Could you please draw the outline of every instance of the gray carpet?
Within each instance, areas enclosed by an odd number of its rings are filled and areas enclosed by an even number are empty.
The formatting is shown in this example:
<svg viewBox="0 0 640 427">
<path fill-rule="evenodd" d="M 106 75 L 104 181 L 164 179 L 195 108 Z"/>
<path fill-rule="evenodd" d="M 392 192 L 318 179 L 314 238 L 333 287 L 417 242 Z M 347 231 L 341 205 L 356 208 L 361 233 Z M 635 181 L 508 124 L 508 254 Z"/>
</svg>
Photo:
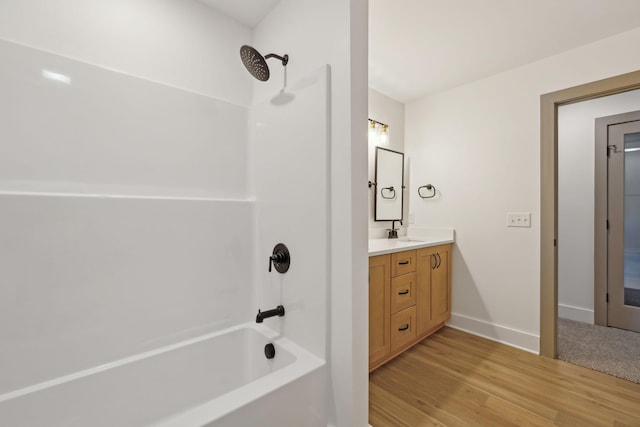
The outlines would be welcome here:
<svg viewBox="0 0 640 427">
<path fill-rule="evenodd" d="M 636 289 L 624 287 L 624 304 L 627 305 L 634 305 L 632 306 L 640 307 L 640 289 Z"/>
<path fill-rule="evenodd" d="M 613 328 L 587 324 L 559 318 L 558 323 L 558 358 L 574 364 L 602 372 L 640 384 L 640 334 L 634 332 Z"/>
</svg>

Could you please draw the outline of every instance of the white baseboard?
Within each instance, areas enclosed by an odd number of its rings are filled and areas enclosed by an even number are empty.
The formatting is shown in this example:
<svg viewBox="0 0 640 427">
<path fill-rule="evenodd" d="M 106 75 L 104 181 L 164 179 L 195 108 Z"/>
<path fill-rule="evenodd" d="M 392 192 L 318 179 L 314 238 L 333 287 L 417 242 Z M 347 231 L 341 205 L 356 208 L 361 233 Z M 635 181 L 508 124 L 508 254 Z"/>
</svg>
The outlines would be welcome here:
<svg viewBox="0 0 640 427">
<path fill-rule="evenodd" d="M 489 339 L 539 355 L 539 336 L 507 327 L 494 324 L 485 321 L 454 313 L 452 313 L 451 318 L 446 323 L 447 326 Z"/>
<path fill-rule="evenodd" d="M 594 310 L 571 306 L 567 305 L 559 304 L 558 307 L 558 317 L 584 323 L 594 324 Z"/>
</svg>

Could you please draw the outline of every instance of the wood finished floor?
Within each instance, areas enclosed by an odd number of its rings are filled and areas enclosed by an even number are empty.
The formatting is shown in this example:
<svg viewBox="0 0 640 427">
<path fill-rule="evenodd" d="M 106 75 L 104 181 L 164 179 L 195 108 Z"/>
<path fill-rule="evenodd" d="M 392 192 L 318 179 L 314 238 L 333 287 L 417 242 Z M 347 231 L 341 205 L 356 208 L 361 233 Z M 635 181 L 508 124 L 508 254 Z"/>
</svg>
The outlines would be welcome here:
<svg viewBox="0 0 640 427">
<path fill-rule="evenodd" d="M 370 374 L 369 391 L 369 422 L 373 427 L 396 426 L 607 426 L 640 426 L 640 385 L 561 361 L 546 358 L 446 327 Z"/>
</svg>

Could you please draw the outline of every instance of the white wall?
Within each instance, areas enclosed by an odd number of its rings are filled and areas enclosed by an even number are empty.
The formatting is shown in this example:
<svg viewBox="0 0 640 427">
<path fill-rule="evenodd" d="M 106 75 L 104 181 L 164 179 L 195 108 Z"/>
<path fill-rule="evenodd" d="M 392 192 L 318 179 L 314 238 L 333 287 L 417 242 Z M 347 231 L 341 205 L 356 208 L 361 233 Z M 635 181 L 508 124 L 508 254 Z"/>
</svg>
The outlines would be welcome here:
<svg viewBox="0 0 640 427">
<path fill-rule="evenodd" d="M 640 90 L 636 90 L 582 102 L 560 106 L 558 110 L 558 300 L 560 317 L 593 324 L 594 320 L 594 176 L 595 146 L 594 122 L 596 118 L 640 110 Z"/>
<path fill-rule="evenodd" d="M 368 320 L 367 287 L 367 224 L 362 219 L 367 216 L 366 193 L 367 161 L 366 143 L 367 95 L 367 2 L 363 0 L 332 0 L 320 2 L 309 0 L 283 0 L 254 30 L 254 46 L 261 52 L 288 53 L 290 58 L 287 68 L 289 82 L 294 82 L 328 63 L 331 71 L 330 157 L 331 161 L 330 194 L 329 265 L 317 265 L 319 269 L 330 267 L 329 311 L 327 328 L 329 332 L 327 354 L 330 389 L 328 394 L 331 423 L 341 426 L 367 426 L 368 412 L 368 344 L 367 340 Z M 281 70 L 276 61 L 269 61 L 273 73 L 269 82 L 254 84 L 255 101 L 260 102 L 271 97 L 282 88 Z"/>
<path fill-rule="evenodd" d="M 238 57 L 238 46 L 251 40 L 250 30 L 193 0 L 135 1 L 7 1 L 0 2 L 0 158 L 0 210 L 3 214 L 0 226 L 0 355 L 0 393 L 22 387 L 254 318 L 252 265 L 255 209 L 247 187 L 247 126 L 251 84 Z M 67 75 L 67 83 L 43 78 L 43 69 Z"/>
<path fill-rule="evenodd" d="M 453 255 L 452 325 L 537 352 L 539 348 L 540 273 L 539 202 L 540 195 L 539 114 L 541 94 L 640 69 L 640 56 L 633 54 L 640 39 L 640 28 L 610 38 L 428 97 L 406 105 L 406 152 L 412 160 L 411 181 L 417 183 L 428 181 L 435 185 L 441 193 L 439 198 L 428 203 L 411 194 L 410 204 L 417 225 L 440 227 L 451 226 L 457 229 Z M 506 228 L 507 211 L 532 212 L 532 228 Z"/>
<path fill-rule="evenodd" d="M 368 89 L 368 110 L 369 118 L 389 125 L 388 136 L 388 143 L 380 146 L 396 151 L 405 152 L 404 135 L 405 124 L 404 113 L 404 104 L 394 100 L 372 89 Z M 374 190 L 372 187 L 369 191 L 369 238 L 380 238 L 385 237 L 385 230 L 391 227 L 390 221 L 374 221 Z M 369 180 L 375 183 L 375 154 L 376 140 L 369 138 L 368 149 L 368 166 Z M 408 216 L 408 192 L 404 191 L 404 205 L 403 210 L 404 216 L 402 229 L 406 229 L 407 224 L 406 220 Z M 405 186 L 407 186 L 408 170 L 408 163 L 405 155 Z"/>
<path fill-rule="evenodd" d="M 206 95 L 245 106 L 251 103 L 252 88 L 246 81 L 244 67 L 238 59 L 239 46 L 251 42 L 251 30 L 195 0 L 141 0 L 133 2 L 125 0 L 102 1 L 92 0 L 3 0 L 0 4 L 0 38 L 23 44 L 95 65 Z"/>
</svg>

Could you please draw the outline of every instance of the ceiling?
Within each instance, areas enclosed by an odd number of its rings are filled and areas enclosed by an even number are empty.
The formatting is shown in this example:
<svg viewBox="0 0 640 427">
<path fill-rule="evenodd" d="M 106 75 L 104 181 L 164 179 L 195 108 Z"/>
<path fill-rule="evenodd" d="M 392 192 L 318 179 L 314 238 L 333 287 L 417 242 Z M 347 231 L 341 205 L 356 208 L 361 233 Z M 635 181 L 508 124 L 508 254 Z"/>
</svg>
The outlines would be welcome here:
<svg viewBox="0 0 640 427">
<path fill-rule="evenodd" d="M 198 0 L 204 3 L 237 20 L 237 21 L 250 28 L 254 28 L 275 6 L 281 0 Z"/>
<path fill-rule="evenodd" d="M 369 0 L 369 87 L 398 101 L 405 103 L 430 94 L 467 83 L 635 28 L 640 26 L 640 1 L 634 0 Z"/>
</svg>

